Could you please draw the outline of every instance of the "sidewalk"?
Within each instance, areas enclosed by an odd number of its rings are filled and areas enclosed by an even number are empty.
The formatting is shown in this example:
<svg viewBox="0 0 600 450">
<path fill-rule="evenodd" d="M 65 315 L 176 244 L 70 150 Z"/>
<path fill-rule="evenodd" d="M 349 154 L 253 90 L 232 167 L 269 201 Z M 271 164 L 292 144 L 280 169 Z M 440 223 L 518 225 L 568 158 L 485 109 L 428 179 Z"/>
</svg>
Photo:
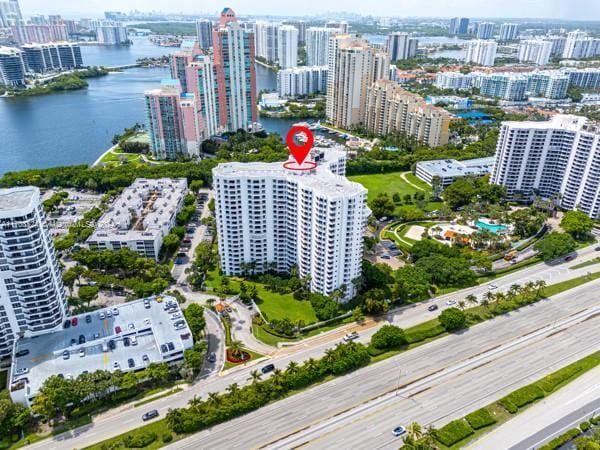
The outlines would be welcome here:
<svg viewBox="0 0 600 450">
<path fill-rule="evenodd" d="M 531 407 L 527 409 L 496 429 L 484 435 L 466 448 L 470 450 L 507 449 L 531 449 L 536 448 L 551 439 L 578 425 L 593 413 L 600 414 L 600 405 L 594 405 L 590 402 L 600 403 L 600 367 L 597 367 L 578 378 Z"/>
</svg>

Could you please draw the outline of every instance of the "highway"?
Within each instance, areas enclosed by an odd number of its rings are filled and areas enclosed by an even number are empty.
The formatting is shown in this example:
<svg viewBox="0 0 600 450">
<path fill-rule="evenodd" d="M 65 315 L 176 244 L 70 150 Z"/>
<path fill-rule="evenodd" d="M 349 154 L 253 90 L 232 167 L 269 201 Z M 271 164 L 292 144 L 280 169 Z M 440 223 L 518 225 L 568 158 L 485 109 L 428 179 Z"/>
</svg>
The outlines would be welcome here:
<svg viewBox="0 0 600 450">
<path fill-rule="evenodd" d="M 425 425 L 431 423 L 438 426 L 489 403 L 504 395 L 600 348 L 600 336 L 597 332 L 600 321 L 600 308 L 591 294 L 600 287 L 600 282 L 593 283 L 556 296 L 551 299 L 481 324 L 467 331 L 440 339 L 318 386 L 244 416 L 216 426 L 171 445 L 170 449 L 261 448 L 295 448 L 299 447 L 352 449 L 398 448 L 401 442 L 390 434 L 394 426 L 417 421 Z"/>
<path fill-rule="evenodd" d="M 557 297 L 561 299 L 569 298 L 568 302 L 555 300 L 542 302 L 477 326 L 467 332 L 468 336 L 484 334 L 479 340 L 467 339 L 469 351 L 476 353 L 518 336 L 559 317 L 563 317 L 589 306 L 590 298 L 571 299 L 575 292 L 586 292 L 599 284 L 594 282 Z M 51 443 L 47 440 L 25 447 L 33 449 L 64 449 L 81 448 L 107 438 L 127 431 L 142 425 L 141 415 L 145 411 L 130 407 L 116 409 L 95 417 L 93 423 L 53 437 Z M 367 342 L 377 328 L 387 322 L 383 320 L 365 326 L 354 324 L 304 341 L 296 345 L 279 349 L 273 353 L 271 362 L 283 369 L 291 360 L 301 362 L 311 357 L 318 358 L 347 332 L 355 329 L 361 333 L 359 341 Z M 597 265 L 574 270 L 569 267 L 598 256 L 591 246 L 579 252 L 577 260 L 555 266 L 539 264 L 494 281 L 499 290 L 507 289 L 513 283 L 524 283 L 530 280 L 543 279 L 550 284 L 579 276 L 598 269 Z M 247 384 L 250 372 L 257 367 L 249 366 L 228 371 L 221 376 L 212 375 L 195 383 L 191 388 L 148 404 L 146 409 L 157 409 L 164 416 L 169 408 L 183 407 L 195 394 L 206 398 L 208 392 L 222 391 L 232 383 Z M 418 362 L 414 373 L 428 374 L 431 369 L 457 362 L 457 354 L 449 355 L 446 347 L 448 340 L 452 341 L 462 335 L 457 335 L 436 341 L 374 366 L 379 376 L 379 368 L 391 364 L 404 366 L 403 360 L 410 357 Z M 425 303 L 401 308 L 388 315 L 388 320 L 402 327 L 407 327 L 430 319 L 442 310 L 448 299 L 460 300 L 470 293 L 480 295 L 487 290 L 487 286 L 479 286 L 437 298 Z M 324 386 L 336 387 L 349 377 L 357 376 L 352 374 L 328 383 Z M 440 305 L 440 310 L 432 313 L 427 311 L 427 307 L 433 303 Z M 390 382 L 382 380 L 378 385 L 380 391 L 390 387 Z M 401 376 L 407 381 L 412 373 Z M 509 321 L 499 329 L 497 324 Z M 424 348 L 428 354 L 423 357 Z M 356 403 L 352 403 L 347 406 L 352 407 Z M 329 401 L 330 406 L 336 402 Z M 293 415 L 294 411 L 286 412 Z M 259 413 L 268 409 L 264 408 Z"/>
</svg>

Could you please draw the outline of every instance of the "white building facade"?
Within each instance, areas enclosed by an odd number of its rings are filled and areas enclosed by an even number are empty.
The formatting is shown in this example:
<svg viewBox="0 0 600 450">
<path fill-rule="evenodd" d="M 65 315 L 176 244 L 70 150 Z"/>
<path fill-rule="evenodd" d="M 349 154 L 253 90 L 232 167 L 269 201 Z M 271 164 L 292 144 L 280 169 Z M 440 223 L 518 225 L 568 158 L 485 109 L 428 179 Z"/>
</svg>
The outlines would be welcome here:
<svg viewBox="0 0 600 450">
<path fill-rule="evenodd" d="M 278 86 L 278 92 L 280 97 L 293 98 L 306 95 L 326 92 L 327 84 L 327 66 L 300 66 L 287 69 L 283 69 L 279 71 L 277 76 Z"/>
<path fill-rule="evenodd" d="M 284 69 L 298 66 L 298 30 L 294 27 L 290 25 L 281 25 L 277 31 L 277 57 L 279 66 Z"/>
<path fill-rule="evenodd" d="M 286 170 L 281 163 L 222 163 L 213 170 L 217 229 L 222 272 L 227 275 L 239 275 L 252 272 L 258 273 L 273 269 L 285 273 L 296 265 L 299 277 L 309 277 L 311 291 L 327 295 L 338 289 L 343 291 L 345 300 L 354 297 L 356 289 L 352 281 L 360 276 L 363 252 L 363 233 L 370 211 L 366 205 L 366 189 L 360 184 L 348 181 L 345 177 L 345 151 L 326 149 L 323 153 L 324 159 L 315 170 L 304 172 Z"/>
<path fill-rule="evenodd" d="M 519 45 L 518 56 L 519 62 L 531 62 L 537 65 L 546 65 L 548 62 L 551 55 L 552 47 L 552 42 L 543 40 L 522 40 Z"/>
<path fill-rule="evenodd" d="M 11 355 L 14 342 L 16 338 L 35 336 L 61 328 L 68 311 L 62 279 L 55 251 L 41 204 L 40 191 L 35 187 L 20 187 L 9 189 L 0 189 L 0 358 Z"/>
<path fill-rule="evenodd" d="M 496 41 L 492 40 L 474 40 L 468 42 L 466 46 L 466 56 L 465 63 L 473 63 L 485 66 L 493 66 L 496 57 L 497 45 Z"/>
<path fill-rule="evenodd" d="M 306 29 L 306 47 L 307 59 L 306 64 L 309 66 L 320 66 L 327 65 L 328 61 L 328 56 L 329 38 L 337 31 L 333 29 L 321 27 L 310 27 Z"/>
<path fill-rule="evenodd" d="M 558 115 L 546 122 L 504 122 L 501 127 L 497 145 L 495 163 L 490 182 L 505 186 L 509 197 L 518 200 L 532 200 L 536 195 L 544 198 L 555 199 L 563 209 L 583 211 L 594 219 L 600 218 L 600 127 L 584 117 L 569 115 Z"/>
</svg>

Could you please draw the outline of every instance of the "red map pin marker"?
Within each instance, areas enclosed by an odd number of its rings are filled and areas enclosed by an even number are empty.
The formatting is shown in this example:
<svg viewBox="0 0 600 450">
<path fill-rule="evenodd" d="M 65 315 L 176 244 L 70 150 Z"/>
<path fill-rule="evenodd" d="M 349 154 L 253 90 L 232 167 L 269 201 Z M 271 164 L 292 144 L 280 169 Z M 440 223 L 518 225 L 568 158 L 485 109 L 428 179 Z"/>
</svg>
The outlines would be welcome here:
<svg viewBox="0 0 600 450">
<path fill-rule="evenodd" d="M 308 155 L 313 145 L 314 141 L 314 136 L 310 130 L 310 129 L 304 126 L 300 126 L 298 125 L 291 128 L 286 137 L 286 142 L 289 149 L 291 153 L 295 159 L 298 165 L 302 164 Z M 307 139 L 305 143 L 301 144 L 297 144 L 294 139 L 295 136 L 300 133 L 304 134 Z"/>
</svg>

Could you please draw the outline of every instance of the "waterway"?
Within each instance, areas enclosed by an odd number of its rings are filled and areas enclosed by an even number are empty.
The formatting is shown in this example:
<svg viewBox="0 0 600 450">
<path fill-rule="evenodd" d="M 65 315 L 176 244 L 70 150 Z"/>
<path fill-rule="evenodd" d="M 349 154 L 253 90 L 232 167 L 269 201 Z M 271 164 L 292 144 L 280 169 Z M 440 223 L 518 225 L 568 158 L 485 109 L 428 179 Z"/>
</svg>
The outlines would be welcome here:
<svg viewBox="0 0 600 450">
<path fill-rule="evenodd" d="M 108 148 L 114 135 L 137 122 L 145 123 L 144 91 L 156 87 L 161 79 L 170 76 L 167 68 L 134 68 L 102 77 L 89 79 L 89 88 L 82 90 L 65 92 L 42 96 L 18 98 L 0 98 L 0 175 L 8 171 L 76 164 L 88 164 L 94 162 L 100 154 Z M 135 38 L 133 46 L 125 47 L 82 46 L 82 51 L 85 65 L 117 66 L 135 63 L 136 59 L 145 56 L 160 56 L 173 50 L 152 45 L 146 38 Z M 257 90 L 276 90 L 276 74 L 257 64 Z M 293 120 L 265 119 L 264 124 L 267 131 L 275 131 L 285 134 Z"/>
</svg>

